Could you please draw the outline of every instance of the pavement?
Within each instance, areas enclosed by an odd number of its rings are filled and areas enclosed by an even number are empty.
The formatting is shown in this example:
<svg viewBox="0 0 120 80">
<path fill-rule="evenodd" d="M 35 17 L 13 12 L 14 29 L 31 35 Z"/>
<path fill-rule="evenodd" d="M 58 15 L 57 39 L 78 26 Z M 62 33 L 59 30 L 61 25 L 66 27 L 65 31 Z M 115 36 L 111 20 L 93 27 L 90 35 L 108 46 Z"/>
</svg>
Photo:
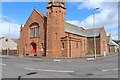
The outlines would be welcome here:
<svg viewBox="0 0 120 80">
<path fill-rule="evenodd" d="M 102 54 L 97 54 L 96 57 L 102 57 L 111 55 L 116 54 L 118 53 L 112 52 L 108 52 L 106 53 L 104 54 L 106 55 Z M 86 55 L 82 55 L 81 58 L 92 58 L 96 55 L 92 55 L 88 54 Z"/>
<path fill-rule="evenodd" d="M 83 58 L 67 59 L 59 59 L 41 58 L 29 58 L 25 57 L 25 58 L 13 56 L 4 56 L 0 57 L 1 59 L 2 57 L 2 63 L 0 64 L 2 67 L 2 77 L 5 78 L 19 78 L 17 77 L 26 78 L 118 78 L 118 71 L 120 68 L 118 68 L 118 55 L 116 52 L 115 54 L 104 56 L 106 57 L 98 57 L 94 60 L 87 60 L 87 58 Z"/>
</svg>

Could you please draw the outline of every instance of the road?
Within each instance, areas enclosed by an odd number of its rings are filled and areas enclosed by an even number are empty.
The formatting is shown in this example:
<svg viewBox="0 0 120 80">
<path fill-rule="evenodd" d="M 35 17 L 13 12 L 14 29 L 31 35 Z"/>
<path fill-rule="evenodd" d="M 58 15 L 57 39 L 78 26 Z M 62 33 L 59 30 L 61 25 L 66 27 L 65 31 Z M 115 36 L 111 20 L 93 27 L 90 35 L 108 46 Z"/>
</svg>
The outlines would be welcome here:
<svg viewBox="0 0 120 80">
<path fill-rule="evenodd" d="M 7 57 L 2 57 L 2 63 L 0 65 L 2 65 L 2 77 L 5 78 L 18 78 L 18 76 L 21 76 L 21 78 L 118 78 L 118 54 L 113 54 L 115 55 L 108 55 L 110 56 L 96 58 L 95 60 L 89 61 L 85 58 L 71 59 L 59 59 L 61 60 L 54 59 L 36 58 L 22 58 L 9 56 Z M 29 75 L 25 75 L 32 72 L 34 72 L 37 74 Z"/>
</svg>

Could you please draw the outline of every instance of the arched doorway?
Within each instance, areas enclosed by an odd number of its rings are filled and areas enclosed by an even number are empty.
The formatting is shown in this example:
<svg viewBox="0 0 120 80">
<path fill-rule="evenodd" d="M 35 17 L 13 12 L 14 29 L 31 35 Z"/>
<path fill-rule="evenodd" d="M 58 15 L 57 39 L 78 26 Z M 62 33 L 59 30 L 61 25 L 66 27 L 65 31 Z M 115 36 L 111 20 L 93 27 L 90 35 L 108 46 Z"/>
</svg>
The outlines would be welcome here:
<svg viewBox="0 0 120 80">
<path fill-rule="evenodd" d="M 37 52 L 37 47 L 36 43 L 33 42 L 31 43 L 32 47 L 32 54 L 38 53 Z"/>
</svg>

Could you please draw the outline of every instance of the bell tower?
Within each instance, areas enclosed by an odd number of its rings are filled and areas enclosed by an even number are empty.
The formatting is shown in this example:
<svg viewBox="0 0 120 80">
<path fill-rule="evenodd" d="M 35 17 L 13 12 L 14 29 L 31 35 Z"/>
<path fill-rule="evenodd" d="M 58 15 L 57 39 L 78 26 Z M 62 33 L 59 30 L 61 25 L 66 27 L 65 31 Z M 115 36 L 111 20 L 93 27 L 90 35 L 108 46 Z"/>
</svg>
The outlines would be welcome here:
<svg viewBox="0 0 120 80">
<path fill-rule="evenodd" d="M 61 57 L 62 49 L 62 45 L 61 38 L 65 36 L 64 23 L 65 14 L 66 10 L 65 4 L 65 0 L 48 0 L 47 7 L 47 42 L 46 40 L 47 45 L 46 56 L 51 57 Z"/>
</svg>

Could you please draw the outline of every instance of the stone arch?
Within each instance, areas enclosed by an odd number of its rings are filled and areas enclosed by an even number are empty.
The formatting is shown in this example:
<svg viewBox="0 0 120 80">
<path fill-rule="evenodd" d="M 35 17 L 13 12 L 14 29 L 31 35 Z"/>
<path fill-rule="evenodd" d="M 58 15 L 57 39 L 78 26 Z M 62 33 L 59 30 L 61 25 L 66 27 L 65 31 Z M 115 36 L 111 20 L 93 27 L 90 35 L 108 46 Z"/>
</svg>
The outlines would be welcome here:
<svg viewBox="0 0 120 80">
<path fill-rule="evenodd" d="M 34 25 L 38 25 L 39 28 L 39 24 L 36 22 L 32 22 L 34 23 L 31 23 L 29 27 L 32 27 Z"/>
</svg>

